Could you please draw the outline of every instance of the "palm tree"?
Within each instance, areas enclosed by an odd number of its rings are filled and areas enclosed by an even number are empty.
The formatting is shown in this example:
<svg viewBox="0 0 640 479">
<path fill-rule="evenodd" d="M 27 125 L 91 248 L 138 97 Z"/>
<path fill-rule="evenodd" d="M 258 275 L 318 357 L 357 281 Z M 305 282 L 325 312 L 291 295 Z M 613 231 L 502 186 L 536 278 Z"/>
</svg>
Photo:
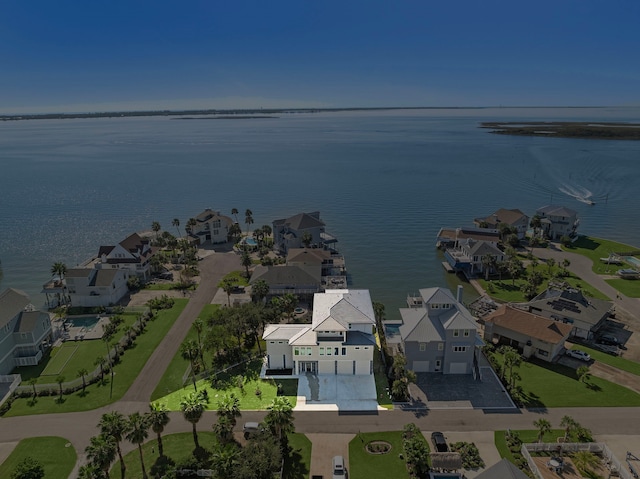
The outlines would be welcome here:
<svg viewBox="0 0 640 479">
<path fill-rule="evenodd" d="M 576 371 L 578 378 L 579 381 L 584 383 L 587 384 L 591 377 L 590 371 L 588 366 L 580 366 Z"/>
<path fill-rule="evenodd" d="M 237 240 L 242 234 L 241 228 L 240 227 L 238 223 L 235 223 L 229 227 L 228 235 L 230 240 L 232 238 L 237 241 Z"/>
<path fill-rule="evenodd" d="M 65 376 L 61 375 L 60 375 L 56 377 L 56 383 L 58 383 L 59 387 L 59 397 L 58 402 L 62 403 L 63 399 L 63 389 L 62 385 L 65 381 Z"/>
<path fill-rule="evenodd" d="M 566 415 L 561 418 L 560 426 L 565 428 L 565 432 L 563 442 L 566 443 L 569 437 L 579 424 L 570 416 Z"/>
<path fill-rule="evenodd" d="M 307 231 L 305 231 L 302 235 L 301 240 L 305 248 L 309 248 L 310 245 L 313 239 L 311 233 Z"/>
<path fill-rule="evenodd" d="M 78 474 L 78 479 L 97 479 L 105 477 L 102 470 L 93 464 L 90 463 L 83 466 L 79 469 Z"/>
<path fill-rule="evenodd" d="M 270 288 L 268 283 L 263 279 L 259 279 L 253 283 L 251 287 L 252 297 L 255 302 L 260 303 L 266 298 L 269 293 Z"/>
<path fill-rule="evenodd" d="M 139 455 L 141 463 L 142 475 L 142 479 L 147 479 L 147 476 L 145 468 L 143 454 L 141 445 L 148 438 L 149 421 L 149 417 L 145 415 L 141 415 L 139 412 L 135 412 L 129 415 L 128 423 L 129 429 L 126 435 L 126 439 L 133 444 L 138 446 Z"/>
<path fill-rule="evenodd" d="M 272 229 L 271 226 L 267 225 L 263 225 L 262 228 L 263 233 L 265 237 L 270 237 L 272 233 Z"/>
<path fill-rule="evenodd" d="M 240 451 L 234 444 L 218 444 L 212 452 L 211 460 L 213 469 L 216 471 L 216 477 L 227 479 L 234 477 L 234 470 L 238 463 L 238 459 Z"/>
<path fill-rule="evenodd" d="M 101 434 L 106 437 L 110 437 L 114 441 L 121 468 L 121 478 L 124 479 L 126 471 L 126 465 L 123 459 L 121 450 L 120 443 L 128 432 L 129 430 L 129 424 L 124 415 L 116 411 L 103 414 L 99 422 L 98 426 L 101 430 Z"/>
<path fill-rule="evenodd" d="M 200 448 L 197 434 L 196 425 L 202 417 L 206 407 L 206 403 L 205 399 L 202 395 L 192 391 L 188 396 L 183 397 L 180 403 L 180 408 L 185 419 L 192 424 L 193 431 L 193 437 L 196 449 Z"/>
<path fill-rule="evenodd" d="M 186 360 L 190 361 L 191 370 L 193 381 L 194 390 L 197 392 L 196 380 L 196 376 L 198 372 L 197 367 L 197 360 L 201 353 L 199 345 L 196 341 L 191 339 L 192 340 L 187 340 L 181 345 L 180 352 L 182 358 Z"/>
<path fill-rule="evenodd" d="M 238 219 L 237 216 L 239 212 L 237 208 L 232 208 L 231 213 L 235 217 L 235 221 L 236 225 L 238 223 Z"/>
<path fill-rule="evenodd" d="M 161 229 L 161 226 L 159 222 L 155 221 L 153 222 L 152 223 L 152 231 L 154 231 L 156 238 L 156 242 L 158 239 L 158 233 Z"/>
<path fill-rule="evenodd" d="M 228 442 L 231 436 L 233 428 L 234 428 L 237 422 L 237 418 L 241 416 L 238 398 L 233 394 L 228 395 L 224 394 L 218 403 L 217 411 L 216 411 L 218 418 L 217 424 L 214 425 L 214 431 L 218 436 L 221 442 L 224 443 Z"/>
<path fill-rule="evenodd" d="M 219 289 L 220 288 L 227 294 L 228 298 L 228 305 L 230 308 L 230 296 L 236 286 L 236 282 L 233 279 L 229 278 L 224 278 L 218 285 Z"/>
<path fill-rule="evenodd" d="M 245 274 L 247 279 L 250 277 L 249 270 L 249 268 L 252 264 L 252 260 L 249 254 L 246 250 L 246 249 L 242 251 L 241 260 L 241 265 L 246 268 L 244 269 L 246 270 Z"/>
<path fill-rule="evenodd" d="M 490 272 L 492 267 L 496 264 L 496 259 L 494 255 L 488 253 L 484 255 L 483 255 L 481 259 L 481 263 L 482 263 L 485 275 L 485 281 L 488 281 Z"/>
<path fill-rule="evenodd" d="M 195 218 L 190 218 L 187 222 L 186 227 L 185 225 L 185 230 L 187 234 L 191 234 L 191 231 L 192 233 L 194 227 L 197 225 L 197 220 L 196 222 Z"/>
<path fill-rule="evenodd" d="M 77 371 L 77 376 L 82 378 L 82 396 L 86 395 L 85 394 L 86 382 L 85 377 L 88 373 L 88 371 L 86 368 L 82 368 Z"/>
<path fill-rule="evenodd" d="M 93 364 L 100 367 L 101 381 L 102 384 L 104 381 L 104 368 L 107 363 L 107 359 L 103 356 L 101 355 L 96 358 L 96 359 Z"/>
<path fill-rule="evenodd" d="M 33 377 L 28 380 L 28 384 L 32 386 L 33 390 L 33 401 L 35 404 L 35 401 L 37 397 L 37 392 L 36 385 L 38 381 L 38 377 Z"/>
<path fill-rule="evenodd" d="M 584 476 L 588 475 L 589 470 L 597 468 L 600 463 L 600 459 L 596 455 L 589 451 L 578 451 L 573 454 L 571 459 L 580 473 Z"/>
<path fill-rule="evenodd" d="M 556 262 L 553 258 L 549 258 L 546 262 L 547 264 L 549 277 L 550 275 L 551 277 L 553 269 L 556 263 Z"/>
<path fill-rule="evenodd" d="M 551 423 L 546 419 L 542 418 L 533 422 L 534 426 L 538 429 L 538 442 L 541 443 L 545 434 L 551 431 Z"/>
<path fill-rule="evenodd" d="M 67 268 L 64 262 L 56 262 L 52 265 L 51 270 L 51 274 L 55 276 L 57 275 L 58 276 L 60 281 L 62 281 L 67 271 Z"/>
<path fill-rule="evenodd" d="M 205 363 L 203 353 L 204 350 L 202 340 L 202 333 L 204 329 L 204 323 L 202 319 L 198 317 L 193 322 L 193 327 L 197 334 L 197 342 L 201 364 L 204 369 Z"/>
<path fill-rule="evenodd" d="M 170 418 L 167 407 L 162 403 L 154 402 L 156 403 L 150 403 L 150 411 L 148 414 L 150 426 L 157 436 L 158 450 L 161 457 L 164 456 L 163 446 L 161 433 L 163 432 L 165 427 L 169 422 Z"/>
<path fill-rule="evenodd" d="M 247 236 L 248 234 L 250 225 L 254 223 L 254 221 L 252 217 L 252 211 L 249 209 L 248 208 L 245 212 L 245 223 L 247 226 Z"/>
<path fill-rule="evenodd" d="M 114 439 L 111 437 L 103 435 L 90 437 L 90 444 L 86 447 L 85 452 L 88 458 L 95 467 L 101 471 L 107 479 L 109 479 L 109 469 L 116 456 L 116 445 Z"/>
<path fill-rule="evenodd" d="M 180 222 L 178 218 L 174 218 L 172 221 L 172 227 L 173 225 L 176 229 L 181 239 L 181 232 L 179 228 L 180 224 Z"/>
<path fill-rule="evenodd" d="M 271 429 L 273 433 L 279 440 L 282 445 L 286 443 L 286 435 L 295 431 L 293 415 L 292 411 L 293 409 L 287 397 L 283 396 L 276 396 L 273 400 L 268 413 L 264 419 L 265 424 Z"/>
<path fill-rule="evenodd" d="M 534 215 L 530 221 L 530 225 L 533 229 L 534 237 L 538 237 L 538 232 L 541 228 L 542 226 L 541 217 L 538 215 Z"/>
</svg>

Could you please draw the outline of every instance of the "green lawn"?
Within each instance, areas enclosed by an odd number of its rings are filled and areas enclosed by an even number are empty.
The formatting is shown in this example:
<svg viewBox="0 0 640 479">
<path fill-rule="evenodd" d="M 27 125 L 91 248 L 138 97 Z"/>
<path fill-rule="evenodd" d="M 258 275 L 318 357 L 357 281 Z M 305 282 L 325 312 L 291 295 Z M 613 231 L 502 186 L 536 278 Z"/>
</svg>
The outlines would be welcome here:
<svg viewBox="0 0 640 479">
<path fill-rule="evenodd" d="M 285 462 L 283 479 L 300 479 L 309 478 L 311 454 L 311 443 L 304 434 L 289 434 L 289 443 L 292 449 L 292 454 Z M 162 437 L 165 455 L 178 463 L 192 455 L 194 448 L 192 432 L 167 435 Z M 152 433 L 149 441 L 142 445 L 145 467 L 148 474 L 152 471 L 159 457 L 156 436 Z M 133 478 L 142 477 L 141 464 L 137 449 L 127 454 L 124 458 L 127 470 L 125 476 Z M 214 433 L 204 429 L 211 426 L 198 423 L 198 437 L 200 445 L 209 450 L 217 443 Z M 111 477 L 119 477 L 120 464 L 118 460 L 111 468 Z"/>
<path fill-rule="evenodd" d="M 501 458 L 505 458 L 515 464 L 516 462 L 506 442 L 506 431 L 502 430 L 499 430 L 494 432 L 494 441 Z M 535 443 L 538 439 L 538 430 L 511 430 L 512 433 L 517 433 L 524 444 L 525 443 Z M 564 429 L 553 429 L 543 436 L 543 442 L 548 443 L 553 443 L 557 442 L 557 438 L 564 436 Z"/>
<path fill-rule="evenodd" d="M 30 456 L 36 459 L 43 465 L 45 472 L 45 478 L 56 479 L 65 479 L 69 477 L 75 465 L 77 458 L 76 451 L 65 438 L 57 437 L 48 437 L 43 437 L 30 438 L 20 441 L 14 450 L 4 462 L 0 466 L 0 478 L 9 478 L 13 470 L 21 461 Z"/>
<path fill-rule="evenodd" d="M 640 406 L 640 395 L 624 387 L 597 377 L 591 377 L 587 384 L 579 382 L 575 370 L 571 368 L 557 364 L 549 364 L 543 361 L 535 360 L 529 360 L 522 363 L 517 370 L 522 379 L 519 383 L 524 391 L 524 407 L 607 407 Z"/>
<path fill-rule="evenodd" d="M 600 362 L 617 368 L 624 371 L 640 376 L 640 363 L 617 356 L 614 356 L 579 344 L 572 347 L 572 349 L 580 349 L 590 354 L 593 359 Z"/>
<path fill-rule="evenodd" d="M 628 252 L 640 249 L 636 247 L 599 238 L 584 236 L 579 236 L 579 238 L 568 247 L 563 246 L 563 250 L 583 255 L 589 258 L 593 261 L 593 272 L 600 274 L 604 274 L 607 269 L 611 274 L 621 268 L 628 267 L 628 265 L 618 266 L 605 264 L 599 259 L 608 257 L 611 253 L 618 252 Z"/>
<path fill-rule="evenodd" d="M 390 432 L 360 433 L 349 443 L 349 462 L 348 466 L 350 479 L 367 479 L 375 477 L 381 477 L 398 479 L 409 478 L 406 463 L 400 456 L 403 452 L 403 446 L 402 431 L 394 431 Z M 392 447 L 390 452 L 386 454 L 371 454 L 366 451 L 365 444 L 375 440 L 381 440 L 390 443 Z"/>
<path fill-rule="evenodd" d="M 375 380 L 378 404 L 388 409 L 393 409 L 393 404 L 388 392 L 389 383 L 386 374 L 384 365 L 380 357 L 380 351 L 377 346 L 374 352 L 374 376 Z"/>
<path fill-rule="evenodd" d="M 636 280 L 633 280 L 618 278 L 614 279 L 606 279 L 605 281 L 609 284 L 614 288 L 624 295 L 631 298 L 640 298 L 640 281 Z"/>
<path fill-rule="evenodd" d="M 124 395 L 140 372 L 150 356 L 158 345 L 163 339 L 187 303 L 187 299 L 176 299 L 173 309 L 157 311 L 156 319 L 148 322 L 144 333 L 136 338 L 134 345 L 126 351 L 114 369 L 115 374 L 112 397 L 110 399 L 110 377 L 106 376 L 104 384 L 96 383 L 87 387 L 85 397 L 79 391 L 70 395 L 65 395 L 62 403 L 58 403 L 55 397 L 39 397 L 34 405 L 29 398 L 16 399 L 13 403 L 11 409 L 7 412 L 6 416 L 14 416 L 65 412 L 84 411 L 104 406 L 118 400 Z M 89 364 L 93 366 L 93 361 L 99 353 L 95 348 Z M 100 341 L 95 342 L 102 349 L 105 345 Z"/>
</svg>

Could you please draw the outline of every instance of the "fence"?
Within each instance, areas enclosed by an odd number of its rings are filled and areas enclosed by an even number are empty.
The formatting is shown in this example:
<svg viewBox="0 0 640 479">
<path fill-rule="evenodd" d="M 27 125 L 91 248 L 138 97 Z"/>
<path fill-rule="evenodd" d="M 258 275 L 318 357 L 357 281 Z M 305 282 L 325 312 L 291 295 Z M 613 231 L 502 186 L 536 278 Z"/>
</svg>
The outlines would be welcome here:
<svg viewBox="0 0 640 479">
<path fill-rule="evenodd" d="M 533 459 L 530 453 L 558 453 L 559 449 L 563 454 L 581 451 L 589 451 L 602 457 L 605 464 L 611 472 L 616 471 L 622 479 L 633 479 L 631 474 L 624 468 L 621 463 L 613 454 L 604 443 L 531 443 L 522 445 L 521 452 L 537 479 L 544 479 Z"/>
<path fill-rule="evenodd" d="M 0 375 L 0 383 L 4 384 L 9 383 L 9 386 L 7 391 L 0 400 L 0 405 L 2 405 L 8 397 L 10 397 L 12 393 L 16 390 L 21 381 L 21 375 L 17 374 L 11 375 Z"/>
<path fill-rule="evenodd" d="M 196 381 L 203 379 L 207 379 L 211 377 L 214 377 L 236 367 L 260 358 L 265 355 L 258 355 L 249 356 L 245 359 L 239 362 L 217 371 L 209 370 L 204 371 L 196 375 Z M 192 373 L 192 369 L 190 363 L 182 377 L 182 382 L 183 388 L 191 379 Z"/>
</svg>

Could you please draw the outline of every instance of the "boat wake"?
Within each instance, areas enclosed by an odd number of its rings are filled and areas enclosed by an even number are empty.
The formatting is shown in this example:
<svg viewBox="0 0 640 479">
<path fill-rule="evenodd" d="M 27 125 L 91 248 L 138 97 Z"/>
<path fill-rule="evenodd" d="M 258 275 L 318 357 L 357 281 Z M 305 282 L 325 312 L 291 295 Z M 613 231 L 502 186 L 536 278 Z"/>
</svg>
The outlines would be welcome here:
<svg viewBox="0 0 640 479">
<path fill-rule="evenodd" d="M 559 190 L 563 193 L 583 203 L 591 205 L 595 205 L 595 201 L 593 201 L 592 196 L 592 192 L 587 189 L 583 187 L 574 187 L 565 184 L 565 185 L 559 187 Z"/>
</svg>

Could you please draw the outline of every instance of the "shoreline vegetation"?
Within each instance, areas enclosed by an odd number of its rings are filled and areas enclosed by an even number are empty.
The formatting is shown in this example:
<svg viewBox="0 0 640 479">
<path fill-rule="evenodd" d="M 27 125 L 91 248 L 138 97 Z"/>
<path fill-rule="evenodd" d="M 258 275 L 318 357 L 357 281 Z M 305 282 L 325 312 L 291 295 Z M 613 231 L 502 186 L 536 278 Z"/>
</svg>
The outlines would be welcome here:
<svg viewBox="0 0 640 479">
<path fill-rule="evenodd" d="M 480 128 L 492 129 L 489 133 L 509 135 L 567 138 L 618 140 L 640 140 L 640 124 L 635 123 L 605 122 L 491 122 L 482 122 Z"/>
</svg>

